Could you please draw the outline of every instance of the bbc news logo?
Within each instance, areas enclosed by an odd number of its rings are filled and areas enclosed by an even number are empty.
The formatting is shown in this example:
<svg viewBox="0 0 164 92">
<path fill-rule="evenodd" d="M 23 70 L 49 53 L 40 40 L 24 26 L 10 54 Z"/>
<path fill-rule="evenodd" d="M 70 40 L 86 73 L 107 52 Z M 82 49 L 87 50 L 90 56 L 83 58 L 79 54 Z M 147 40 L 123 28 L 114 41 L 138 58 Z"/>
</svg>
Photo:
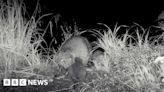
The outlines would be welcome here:
<svg viewBox="0 0 164 92">
<path fill-rule="evenodd" d="M 33 86 L 36 85 L 34 86 L 39 85 L 48 85 L 48 80 L 34 80 L 20 79 L 3 79 L 3 86 L 24 86 L 31 85 Z"/>
</svg>

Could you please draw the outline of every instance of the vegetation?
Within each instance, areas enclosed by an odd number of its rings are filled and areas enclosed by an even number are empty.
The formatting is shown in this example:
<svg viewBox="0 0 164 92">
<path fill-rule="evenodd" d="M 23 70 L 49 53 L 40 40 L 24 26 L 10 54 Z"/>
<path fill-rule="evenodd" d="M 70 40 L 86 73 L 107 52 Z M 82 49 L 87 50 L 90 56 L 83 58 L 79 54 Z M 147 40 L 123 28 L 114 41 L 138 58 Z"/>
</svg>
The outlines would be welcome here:
<svg viewBox="0 0 164 92">
<path fill-rule="evenodd" d="M 28 13 L 27 13 L 25 5 L 21 0 L 8 0 L 6 3 L 2 0 L 0 3 L 0 80 L 7 79 L 17 78 L 36 79 L 45 79 L 49 80 L 49 85 L 45 86 L 39 86 L 35 87 L 27 86 L 26 89 L 18 87 L 13 88 L 0 86 L 0 92 L 5 90 L 10 92 L 14 90 L 26 90 L 30 91 L 34 90 L 41 91 L 52 91 L 50 92 L 62 91 L 97 92 L 150 92 L 162 92 L 163 89 L 164 91 L 163 84 L 164 71 L 163 66 L 163 58 L 162 54 L 164 53 L 163 38 L 163 34 L 160 34 L 154 37 L 149 35 L 151 30 L 143 28 L 140 24 L 135 23 L 131 26 L 119 25 L 121 26 L 116 25 L 113 30 L 108 26 L 101 23 L 97 24 L 103 26 L 107 29 L 91 29 L 82 31 L 78 29 L 76 24 L 72 30 L 69 26 L 63 27 L 66 25 L 61 25 L 62 35 L 63 36 L 62 40 L 65 41 L 70 38 L 69 37 L 77 35 L 81 35 L 84 33 L 90 33 L 92 36 L 97 38 L 97 40 L 91 43 L 97 44 L 92 49 L 101 48 L 104 50 L 104 54 L 96 60 L 93 61 L 95 65 L 87 73 L 85 80 L 78 84 L 78 87 L 74 89 L 74 84 L 67 76 L 67 71 L 57 63 L 62 59 L 58 52 L 58 49 L 54 49 L 52 43 L 57 42 L 54 37 L 48 45 L 44 37 L 46 33 L 50 32 L 51 36 L 53 36 L 52 26 L 52 22 L 51 20 L 44 30 L 41 26 L 42 19 L 45 17 L 49 17 L 50 14 L 46 14 L 37 18 L 38 11 L 39 9 L 39 5 L 36 6 L 36 9 L 32 15 L 32 16 L 27 18 Z M 125 29 L 125 34 L 119 34 L 119 32 L 124 31 Z M 60 17 L 52 17 L 57 20 Z M 47 31 L 49 26 L 50 30 L 51 31 Z M 66 61 L 71 58 L 67 58 Z M 63 45 L 58 45 L 59 47 Z"/>
</svg>

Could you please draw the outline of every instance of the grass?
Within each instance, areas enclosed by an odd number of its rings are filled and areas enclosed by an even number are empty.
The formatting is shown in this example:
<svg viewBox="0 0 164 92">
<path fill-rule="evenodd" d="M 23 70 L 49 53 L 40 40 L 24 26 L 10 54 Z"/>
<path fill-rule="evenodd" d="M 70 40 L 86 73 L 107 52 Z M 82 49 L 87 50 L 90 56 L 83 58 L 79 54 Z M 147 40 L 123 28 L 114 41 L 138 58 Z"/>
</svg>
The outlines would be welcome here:
<svg viewBox="0 0 164 92">
<path fill-rule="evenodd" d="M 100 63 L 99 65 L 100 61 L 97 61 L 99 66 L 98 69 L 103 70 L 101 69 L 102 67 L 104 71 L 106 71 L 114 77 L 114 79 L 119 81 L 125 85 L 129 87 L 137 92 L 149 90 L 153 90 L 157 88 L 158 89 L 159 88 L 159 84 L 160 82 L 158 78 L 161 77 L 159 74 L 160 69 L 159 69 L 154 62 L 155 58 L 159 56 L 162 50 L 159 50 L 163 48 L 163 47 L 159 45 L 161 48 L 157 50 L 152 49 L 154 48 L 152 44 L 149 40 L 149 33 L 144 34 L 146 32 L 143 32 L 143 34 L 138 33 L 140 32 L 139 29 L 139 27 L 141 31 L 145 31 L 145 29 L 141 28 L 143 27 L 137 24 L 133 25 L 138 27 L 135 29 L 136 37 L 132 36 L 133 35 L 128 34 L 129 29 L 131 29 L 132 28 L 128 28 L 126 34 L 125 32 L 124 36 L 119 38 L 117 34 L 117 33 L 121 26 L 117 27 L 116 27 L 112 32 L 110 28 L 106 28 L 109 30 L 107 32 L 98 34 L 99 36 L 98 40 L 97 45 L 105 50 L 105 57 L 109 57 L 109 59 L 103 61 L 101 65 Z M 127 48 L 127 43 L 129 39 L 134 39 L 134 43 L 130 42 Z M 156 68 L 158 68 L 159 70 L 158 72 Z"/>
<path fill-rule="evenodd" d="M 42 30 L 38 28 L 38 24 L 40 23 L 40 20 L 36 20 L 33 15 L 31 18 L 26 19 L 25 16 L 27 13 L 25 9 L 26 8 L 23 2 L 18 0 L 14 1 L 10 0 L 7 1 L 9 2 L 1 2 L 0 13 L 0 22 L 1 20 L 0 29 L 0 39 L 1 63 L 1 79 L 4 78 L 11 78 L 9 77 L 13 74 L 11 73 L 16 73 L 16 76 L 14 77 L 18 77 L 19 76 L 17 74 L 22 75 L 24 76 L 22 77 L 29 77 L 35 75 L 34 70 L 37 66 L 41 65 L 41 53 L 39 53 L 39 49 L 43 48 L 42 47 L 41 42 L 44 42 L 43 36 L 38 32 Z"/>
<path fill-rule="evenodd" d="M 46 14 L 41 16 L 37 18 L 37 12 L 39 8 L 39 4 L 37 4 L 36 9 L 31 17 L 27 17 L 28 13 L 27 13 L 25 4 L 20 0 L 8 0 L 7 2 L 1 1 L 0 4 L 0 54 L 0 79 L 9 78 L 16 78 L 39 79 L 53 79 L 48 86 L 42 86 L 37 88 L 33 87 L 27 87 L 26 90 L 30 89 L 42 91 L 62 91 L 66 90 L 73 91 L 78 91 L 82 92 L 86 91 L 99 92 L 103 91 L 106 92 L 118 92 L 122 91 L 137 92 L 157 92 L 163 90 L 163 81 L 162 77 L 164 76 L 163 63 L 163 56 L 164 51 L 163 40 L 163 34 L 158 35 L 155 39 L 149 36 L 149 29 L 145 29 L 140 25 L 136 23 L 130 27 L 125 25 L 115 25 L 114 30 L 105 24 L 101 23 L 98 23 L 107 29 L 93 29 L 80 31 L 76 25 L 73 27 L 66 26 L 61 25 L 63 43 L 72 36 L 81 35 L 87 32 L 98 39 L 92 43 L 97 44 L 92 48 L 93 52 L 96 48 L 101 48 L 104 50 L 104 54 L 96 60 L 92 61 L 95 63 L 95 67 L 89 71 L 84 81 L 80 83 L 77 89 L 73 89 L 73 85 L 75 85 L 67 76 L 67 71 L 57 63 L 61 60 L 69 61 L 73 59 L 69 56 L 66 58 L 61 58 L 64 57 L 60 55 L 60 49 L 51 49 L 52 43 L 56 42 L 55 36 L 49 46 L 45 41 L 44 36 L 47 32 L 49 26 L 50 28 L 50 35 L 53 36 L 52 21 L 50 21 L 46 28 L 42 30 L 41 26 L 42 18 L 47 17 L 52 14 Z M 61 15 L 54 17 L 56 25 Z M 124 31 L 122 28 L 125 28 L 125 33 L 120 36 L 119 32 Z M 46 47 L 42 45 L 44 43 Z M 67 55 L 65 52 L 63 55 Z M 2 88 L 0 90 L 3 90 L 3 86 Z M 59 45 L 59 47 L 63 45 Z M 130 32 L 133 31 L 133 33 Z M 53 54 L 50 53 L 53 52 Z"/>
</svg>

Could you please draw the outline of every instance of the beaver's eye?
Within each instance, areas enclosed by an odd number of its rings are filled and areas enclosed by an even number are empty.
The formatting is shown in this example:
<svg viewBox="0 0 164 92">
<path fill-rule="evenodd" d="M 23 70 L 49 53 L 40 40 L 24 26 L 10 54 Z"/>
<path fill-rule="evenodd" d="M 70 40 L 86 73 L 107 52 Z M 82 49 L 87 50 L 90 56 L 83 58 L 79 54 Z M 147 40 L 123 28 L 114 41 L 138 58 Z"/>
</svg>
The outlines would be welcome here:
<svg viewBox="0 0 164 92">
<path fill-rule="evenodd" d="M 92 61 L 88 61 L 87 66 L 90 67 L 95 66 L 94 62 Z"/>
</svg>

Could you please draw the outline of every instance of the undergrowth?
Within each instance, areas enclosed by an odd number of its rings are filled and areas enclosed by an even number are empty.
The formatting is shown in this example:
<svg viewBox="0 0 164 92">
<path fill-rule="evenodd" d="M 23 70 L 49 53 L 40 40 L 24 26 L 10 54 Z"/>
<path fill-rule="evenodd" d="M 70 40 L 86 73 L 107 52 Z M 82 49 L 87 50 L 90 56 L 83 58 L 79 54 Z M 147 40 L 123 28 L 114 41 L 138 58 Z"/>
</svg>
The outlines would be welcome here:
<svg viewBox="0 0 164 92">
<path fill-rule="evenodd" d="M 49 82 L 49 86 L 52 88 L 46 90 L 61 91 L 66 90 L 77 91 L 77 90 L 82 92 L 86 91 L 101 92 L 101 91 L 108 92 L 118 92 L 122 91 L 137 92 L 155 92 L 161 90 L 163 90 L 161 78 L 164 76 L 163 63 L 154 62 L 159 57 L 164 53 L 163 38 L 163 34 L 158 35 L 155 40 L 149 36 L 149 29 L 144 29 L 140 24 L 135 23 L 131 26 L 121 25 L 120 26 L 116 25 L 113 30 L 108 26 L 102 23 L 97 24 L 103 26 L 107 29 L 99 29 L 79 30 L 75 24 L 74 29 L 70 29 L 64 28 L 61 24 L 61 29 L 63 33 L 64 38 L 60 38 L 65 42 L 68 39 L 73 36 L 80 35 L 87 32 L 93 35 L 97 40 L 91 43 L 95 43 L 93 50 L 96 48 L 103 48 L 104 52 L 103 56 L 96 61 L 94 61 L 95 64 L 94 69 L 91 70 L 88 75 L 79 88 L 74 90 L 72 86 L 75 85 L 69 81 L 64 80 L 66 75 L 66 70 L 57 63 L 62 59 L 59 53 L 59 49 L 54 49 L 49 47 L 44 38 L 44 35 L 48 32 L 46 27 L 44 30 L 40 27 L 42 20 L 42 18 L 47 17 L 52 14 L 46 14 L 37 18 L 37 12 L 39 8 L 39 5 L 36 6 L 36 9 L 31 17 L 27 18 L 24 16 L 28 15 L 25 4 L 20 0 L 8 0 L 6 3 L 2 0 L 0 3 L 0 67 L 0 79 L 16 78 L 39 79 L 43 79 L 54 80 Z M 120 28 L 125 28 L 126 32 L 120 36 L 119 32 L 123 29 Z M 50 29 L 50 33 L 52 36 L 52 21 L 50 21 Z M 50 44 L 51 45 L 55 41 L 55 37 Z M 69 61 L 70 57 L 64 59 Z M 43 43 L 47 45 L 44 48 Z M 131 30 L 134 33 L 130 33 Z M 60 86 L 54 86 L 56 85 L 62 85 Z M 58 47 L 62 46 L 62 44 Z"/>
</svg>

